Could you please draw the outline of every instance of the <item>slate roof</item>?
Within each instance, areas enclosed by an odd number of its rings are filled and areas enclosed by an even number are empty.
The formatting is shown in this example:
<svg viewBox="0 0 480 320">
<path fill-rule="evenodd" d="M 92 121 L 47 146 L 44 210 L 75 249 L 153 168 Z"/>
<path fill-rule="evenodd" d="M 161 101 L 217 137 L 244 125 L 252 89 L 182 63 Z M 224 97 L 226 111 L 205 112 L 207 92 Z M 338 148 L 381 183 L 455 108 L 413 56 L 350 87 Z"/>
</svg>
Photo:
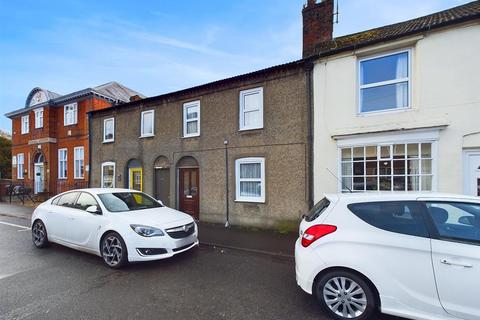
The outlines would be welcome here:
<svg viewBox="0 0 480 320">
<path fill-rule="evenodd" d="M 480 0 L 479 0 L 428 15 L 402 22 L 347 35 L 334 38 L 330 41 L 324 42 L 316 46 L 314 50 L 307 56 L 325 56 L 370 45 L 381 42 L 389 41 L 438 28 L 473 20 L 480 18 Z"/>
<path fill-rule="evenodd" d="M 81 97 L 93 94 L 108 100 L 114 103 L 122 102 L 125 103 L 130 101 L 130 97 L 136 95 L 140 96 L 142 99 L 147 97 L 136 91 L 116 82 L 109 82 L 92 88 L 88 88 L 68 94 L 64 95 L 40 88 L 34 88 L 30 93 L 27 102 L 28 102 L 31 95 L 40 90 L 44 92 L 47 96 L 47 101 L 43 103 L 25 107 L 5 114 L 6 117 L 13 117 L 27 112 L 27 111 L 48 105 L 54 105 L 77 99 Z"/>
</svg>

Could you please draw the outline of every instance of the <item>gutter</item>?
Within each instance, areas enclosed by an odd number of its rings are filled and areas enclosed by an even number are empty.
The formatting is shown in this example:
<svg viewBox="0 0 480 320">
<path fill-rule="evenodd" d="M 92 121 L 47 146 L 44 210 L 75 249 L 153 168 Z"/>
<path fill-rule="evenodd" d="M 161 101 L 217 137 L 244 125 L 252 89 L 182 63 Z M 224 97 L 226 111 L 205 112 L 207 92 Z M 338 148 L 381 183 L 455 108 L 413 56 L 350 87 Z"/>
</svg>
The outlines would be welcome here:
<svg viewBox="0 0 480 320">
<path fill-rule="evenodd" d="M 91 186 L 91 180 L 92 162 L 92 150 L 91 145 L 92 147 L 91 129 L 92 119 L 91 114 L 87 113 L 88 119 L 88 170 L 88 183 L 87 187 L 90 188 Z"/>
</svg>

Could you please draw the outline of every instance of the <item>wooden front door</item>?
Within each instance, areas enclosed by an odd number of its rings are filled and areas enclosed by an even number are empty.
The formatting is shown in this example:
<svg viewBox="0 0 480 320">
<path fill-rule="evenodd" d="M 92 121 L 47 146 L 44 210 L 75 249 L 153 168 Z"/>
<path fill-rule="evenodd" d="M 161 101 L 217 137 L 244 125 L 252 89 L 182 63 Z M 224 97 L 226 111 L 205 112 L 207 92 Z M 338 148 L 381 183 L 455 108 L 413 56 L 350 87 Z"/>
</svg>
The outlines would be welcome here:
<svg viewBox="0 0 480 320">
<path fill-rule="evenodd" d="M 155 169 L 155 196 L 157 200 L 161 200 L 164 204 L 164 205 L 169 206 L 170 204 L 170 169 L 167 169 L 163 168 L 161 169 Z"/>
<path fill-rule="evenodd" d="M 199 168 L 179 168 L 179 210 L 189 214 L 195 218 L 195 219 L 199 219 Z"/>
</svg>

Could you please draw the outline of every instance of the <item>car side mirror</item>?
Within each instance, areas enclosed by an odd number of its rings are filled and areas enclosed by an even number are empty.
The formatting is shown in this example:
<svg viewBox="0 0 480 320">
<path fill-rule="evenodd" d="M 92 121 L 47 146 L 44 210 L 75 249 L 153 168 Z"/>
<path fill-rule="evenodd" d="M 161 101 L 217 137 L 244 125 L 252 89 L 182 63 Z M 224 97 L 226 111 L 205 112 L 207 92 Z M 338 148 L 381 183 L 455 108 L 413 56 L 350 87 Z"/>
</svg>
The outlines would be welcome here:
<svg viewBox="0 0 480 320">
<path fill-rule="evenodd" d="M 97 206 L 95 205 L 93 205 L 88 207 L 87 206 L 86 211 L 92 214 L 98 214 L 98 215 L 102 214 L 102 213 L 101 209 Z"/>
<path fill-rule="evenodd" d="M 163 200 L 157 199 L 157 201 L 160 205 L 165 206 L 163 202 L 161 201 Z"/>
</svg>

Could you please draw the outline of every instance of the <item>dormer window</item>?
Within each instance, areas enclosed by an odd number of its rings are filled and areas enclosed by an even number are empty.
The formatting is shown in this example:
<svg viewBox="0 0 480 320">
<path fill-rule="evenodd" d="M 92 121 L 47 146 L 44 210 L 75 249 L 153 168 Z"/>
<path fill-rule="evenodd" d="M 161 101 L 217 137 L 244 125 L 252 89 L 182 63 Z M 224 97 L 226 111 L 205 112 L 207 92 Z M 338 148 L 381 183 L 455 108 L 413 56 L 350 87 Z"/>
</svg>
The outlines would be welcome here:
<svg viewBox="0 0 480 320">
<path fill-rule="evenodd" d="M 366 58 L 359 61 L 359 109 L 360 113 L 365 113 L 392 110 L 404 109 L 410 107 L 410 71 L 411 55 L 409 50 L 378 56 Z"/>
</svg>

